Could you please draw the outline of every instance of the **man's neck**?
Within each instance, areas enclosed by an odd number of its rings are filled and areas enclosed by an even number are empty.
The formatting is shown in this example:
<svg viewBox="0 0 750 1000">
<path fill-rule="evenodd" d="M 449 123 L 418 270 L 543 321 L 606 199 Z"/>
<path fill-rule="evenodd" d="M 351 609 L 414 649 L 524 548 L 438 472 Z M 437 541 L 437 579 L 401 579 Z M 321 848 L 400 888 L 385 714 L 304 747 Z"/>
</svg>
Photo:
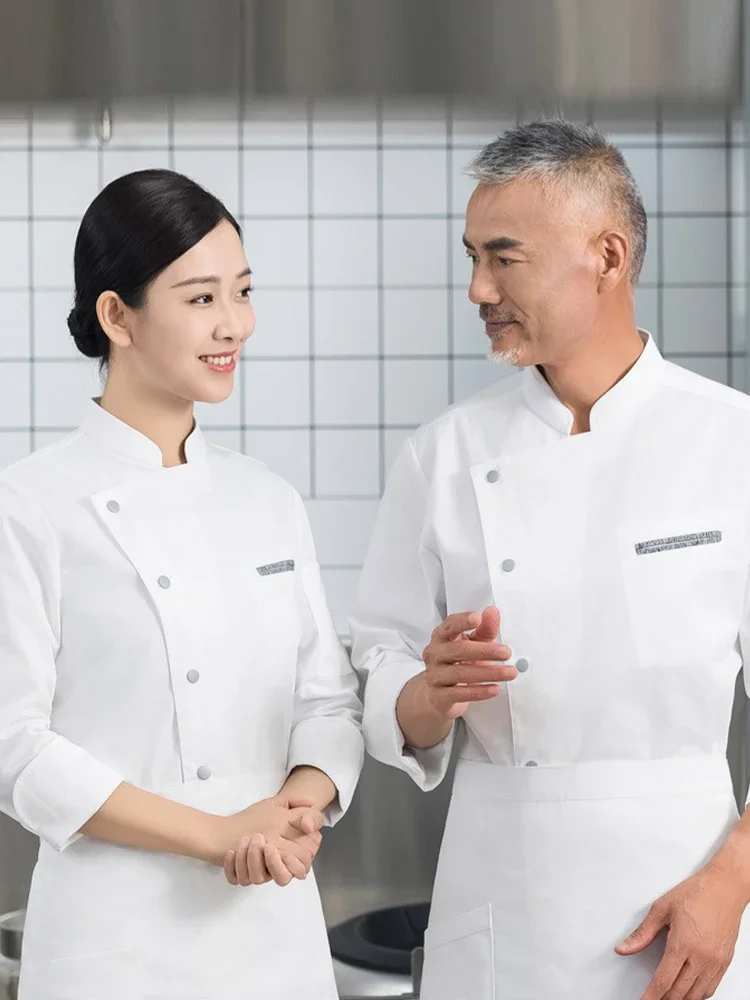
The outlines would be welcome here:
<svg viewBox="0 0 750 1000">
<path fill-rule="evenodd" d="M 559 399 L 574 416 L 572 434 L 590 431 L 590 413 L 594 404 L 614 386 L 634 365 L 644 349 L 643 338 L 634 324 L 620 330 L 609 330 L 601 336 L 594 335 L 577 355 L 561 363 L 539 366 L 541 372 Z"/>
</svg>

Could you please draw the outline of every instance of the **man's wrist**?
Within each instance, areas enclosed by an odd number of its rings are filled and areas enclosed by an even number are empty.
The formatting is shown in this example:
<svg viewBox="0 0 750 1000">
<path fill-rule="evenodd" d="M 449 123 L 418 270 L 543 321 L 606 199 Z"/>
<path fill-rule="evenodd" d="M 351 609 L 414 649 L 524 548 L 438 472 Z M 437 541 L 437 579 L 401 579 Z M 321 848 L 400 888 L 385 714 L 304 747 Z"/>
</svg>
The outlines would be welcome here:
<svg viewBox="0 0 750 1000">
<path fill-rule="evenodd" d="M 732 882 L 746 907 L 750 903 L 750 826 L 745 825 L 747 821 L 743 820 L 733 829 L 722 846 L 706 867 Z"/>
<path fill-rule="evenodd" d="M 396 706 L 396 717 L 404 737 L 405 749 L 420 750 L 431 749 L 444 741 L 451 731 L 454 722 L 435 709 L 430 700 L 428 694 L 425 671 L 409 680 L 400 693 Z"/>
</svg>

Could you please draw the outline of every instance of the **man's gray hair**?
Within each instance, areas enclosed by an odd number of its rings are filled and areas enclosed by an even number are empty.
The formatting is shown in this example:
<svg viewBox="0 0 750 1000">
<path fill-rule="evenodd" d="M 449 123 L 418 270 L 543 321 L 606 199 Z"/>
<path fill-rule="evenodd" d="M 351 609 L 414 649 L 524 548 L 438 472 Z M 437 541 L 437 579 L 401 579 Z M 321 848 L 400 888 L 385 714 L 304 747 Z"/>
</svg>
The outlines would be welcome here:
<svg viewBox="0 0 750 1000">
<path fill-rule="evenodd" d="M 537 179 L 563 194 L 569 194 L 574 187 L 589 191 L 611 206 L 618 213 L 630 239 L 631 259 L 629 276 L 633 285 L 637 284 L 645 256 L 647 241 L 647 220 L 643 202 L 632 174 L 621 152 L 596 127 L 549 118 L 513 127 L 483 148 L 470 164 L 468 171 L 480 184 L 497 185 L 520 179 Z"/>
</svg>

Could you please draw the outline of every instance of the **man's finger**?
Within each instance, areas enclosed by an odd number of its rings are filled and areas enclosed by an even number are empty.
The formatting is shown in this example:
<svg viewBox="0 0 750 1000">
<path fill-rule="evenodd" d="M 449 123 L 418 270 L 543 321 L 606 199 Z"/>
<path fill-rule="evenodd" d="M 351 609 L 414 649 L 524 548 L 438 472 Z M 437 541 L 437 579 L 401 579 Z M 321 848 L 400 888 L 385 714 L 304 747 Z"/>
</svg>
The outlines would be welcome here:
<svg viewBox="0 0 750 1000">
<path fill-rule="evenodd" d="M 517 676 L 517 669 L 511 665 L 498 665 L 493 663 L 488 665 L 462 664 L 451 665 L 438 670 L 428 671 L 427 682 L 431 687 L 452 687 L 459 684 L 475 686 L 485 683 L 497 684 L 512 680 Z"/>
<path fill-rule="evenodd" d="M 684 1000 L 702 1000 L 713 995 L 722 977 L 724 970 L 717 974 L 715 964 L 711 964 L 702 971 L 687 994 Z"/>
<path fill-rule="evenodd" d="M 500 628 L 500 613 L 498 608 L 494 606 L 488 606 L 482 613 L 482 618 L 480 624 L 476 629 L 473 638 L 480 641 L 493 641 L 497 638 Z"/>
<path fill-rule="evenodd" d="M 621 955 L 630 955 L 635 954 L 643 950 L 654 941 L 660 931 L 666 926 L 668 921 L 668 910 L 658 901 L 651 908 L 642 922 L 629 936 L 616 947 L 615 951 Z"/>
<path fill-rule="evenodd" d="M 436 664 L 441 667 L 452 663 L 486 661 L 494 663 L 508 661 L 512 655 L 512 651 L 510 647 L 504 644 L 492 642 L 480 642 L 476 640 L 469 641 L 457 641 L 439 646 L 435 651 Z"/>
<path fill-rule="evenodd" d="M 432 635 L 434 640 L 442 642 L 448 642 L 453 640 L 465 632 L 469 631 L 478 627 L 481 623 L 481 615 L 475 611 L 456 613 L 448 616 L 433 632 Z"/>
<path fill-rule="evenodd" d="M 452 687 L 435 689 L 434 703 L 440 712 L 448 712 L 453 706 L 468 703 L 480 702 L 490 700 L 498 695 L 500 690 L 500 685 L 480 685 L 482 686 Z"/>
<path fill-rule="evenodd" d="M 701 967 L 690 962 L 686 961 L 670 988 L 664 995 L 665 1000 L 685 1000 L 695 983 L 698 976 L 702 971 Z"/>
<path fill-rule="evenodd" d="M 680 974 L 685 962 L 685 955 L 676 949 L 671 949 L 668 944 L 665 954 L 655 972 L 649 987 L 640 1000 L 664 1000 Z"/>
</svg>

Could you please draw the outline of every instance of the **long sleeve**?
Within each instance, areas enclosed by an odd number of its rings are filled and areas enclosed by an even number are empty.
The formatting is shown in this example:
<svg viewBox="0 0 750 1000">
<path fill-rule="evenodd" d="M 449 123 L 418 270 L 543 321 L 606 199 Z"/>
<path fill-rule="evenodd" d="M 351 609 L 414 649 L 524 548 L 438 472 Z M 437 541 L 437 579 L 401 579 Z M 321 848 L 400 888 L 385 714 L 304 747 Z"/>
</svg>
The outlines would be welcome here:
<svg viewBox="0 0 750 1000">
<path fill-rule="evenodd" d="M 403 446 L 392 471 L 381 505 L 360 581 L 357 603 L 350 620 L 353 643 L 353 664 L 366 683 L 363 729 L 368 752 L 378 760 L 406 771 L 422 789 L 429 790 L 437 786 L 446 774 L 455 733 L 455 725 L 444 743 L 425 751 L 407 748 L 396 715 L 396 702 L 405 684 L 424 669 L 422 654 L 434 628 L 444 619 L 446 611 L 442 566 L 429 532 L 427 513 L 428 495 L 426 478 L 409 439 Z"/>
<path fill-rule="evenodd" d="M 288 760 L 288 771 L 300 765 L 315 766 L 330 777 L 338 791 L 338 797 L 326 811 L 326 822 L 332 826 L 350 806 L 363 764 L 364 749 L 361 731 L 362 707 L 358 692 L 359 682 L 338 636 L 327 605 L 308 519 L 301 500 L 296 497 L 297 515 L 301 535 L 298 598 L 302 626 L 298 657 L 293 723 Z"/>
<path fill-rule="evenodd" d="M 123 779 L 80 747 L 52 731 L 50 724 L 56 679 L 55 658 L 61 642 L 61 577 L 56 537 L 41 507 L 32 497 L 23 496 L 5 484 L 0 484 L 0 810 L 60 851 L 82 836 L 77 831 L 102 805 Z"/>
</svg>

